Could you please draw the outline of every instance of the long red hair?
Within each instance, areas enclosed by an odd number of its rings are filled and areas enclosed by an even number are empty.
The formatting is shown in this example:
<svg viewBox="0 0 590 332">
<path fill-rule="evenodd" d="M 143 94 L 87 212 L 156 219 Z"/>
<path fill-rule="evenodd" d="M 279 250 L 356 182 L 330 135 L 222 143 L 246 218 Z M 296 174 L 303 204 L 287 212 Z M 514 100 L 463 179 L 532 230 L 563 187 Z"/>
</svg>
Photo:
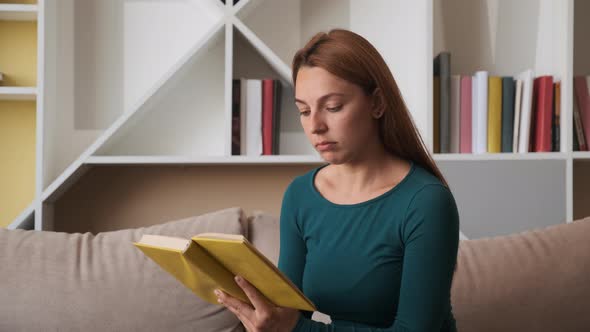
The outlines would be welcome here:
<svg viewBox="0 0 590 332">
<path fill-rule="evenodd" d="M 419 132 L 414 123 L 395 80 L 387 64 L 374 46 L 363 37 L 351 31 L 343 29 L 333 29 L 328 32 L 320 32 L 314 35 L 294 56 L 292 64 L 292 79 L 295 87 L 298 72 L 301 66 L 320 67 L 336 76 L 361 87 L 367 96 L 377 91 L 378 100 L 384 114 L 379 118 L 379 137 L 388 152 L 398 157 L 415 162 L 436 176 L 448 188 L 447 182 L 429 153 Z"/>
</svg>

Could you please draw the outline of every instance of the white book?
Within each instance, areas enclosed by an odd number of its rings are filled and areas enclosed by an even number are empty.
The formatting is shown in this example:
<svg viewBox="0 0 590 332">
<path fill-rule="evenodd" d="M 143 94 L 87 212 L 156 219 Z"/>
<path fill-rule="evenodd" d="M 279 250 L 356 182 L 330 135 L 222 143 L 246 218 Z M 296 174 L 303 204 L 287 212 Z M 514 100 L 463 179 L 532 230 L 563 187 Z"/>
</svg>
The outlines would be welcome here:
<svg viewBox="0 0 590 332">
<path fill-rule="evenodd" d="M 529 147 L 529 140 L 531 123 L 533 95 L 533 71 L 529 69 L 517 75 L 516 78 L 523 81 L 521 109 L 520 110 L 521 115 L 520 122 L 518 148 L 518 153 L 528 153 Z"/>
<path fill-rule="evenodd" d="M 451 75 L 451 98 L 450 116 L 451 120 L 450 127 L 450 153 L 459 153 L 460 151 L 460 88 L 460 82 L 461 78 L 460 75 Z"/>
<path fill-rule="evenodd" d="M 481 154 L 487 152 L 487 128 L 488 106 L 487 108 L 488 100 L 488 71 L 477 71 L 473 79 L 472 123 L 472 149 L 474 154 Z"/>
<path fill-rule="evenodd" d="M 258 79 L 247 79 L 247 102 L 246 106 L 247 118 L 246 122 L 247 128 L 247 148 L 246 155 L 251 156 L 258 156 L 262 155 L 262 80 Z"/>
<path fill-rule="evenodd" d="M 518 150 L 519 131 L 520 125 L 520 117 L 522 101 L 522 96 L 523 80 L 517 79 L 515 83 L 514 119 L 513 132 L 513 146 L 512 150 L 515 154 Z"/>
<path fill-rule="evenodd" d="M 247 155 L 247 79 L 241 77 L 240 82 L 240 155 Z"/>
</svg>

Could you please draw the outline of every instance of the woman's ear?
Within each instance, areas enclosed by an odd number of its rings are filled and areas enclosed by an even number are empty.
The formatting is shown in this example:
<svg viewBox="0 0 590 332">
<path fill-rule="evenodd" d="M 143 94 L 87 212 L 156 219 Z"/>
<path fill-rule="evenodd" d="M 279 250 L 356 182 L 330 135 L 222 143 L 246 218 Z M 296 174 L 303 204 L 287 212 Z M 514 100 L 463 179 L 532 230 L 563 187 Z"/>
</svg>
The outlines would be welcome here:
<svg viewBox="0 0 590 332">
<path fill-rule="evenodd" d="M 384 105 L 383 98 L 381 91 L 379 88 L 375 88 L 373 92 L 371 97 L 372 101 L 372 114 L 375 119 L 379 119 L 383 114 L 385 109 Z"/>
</svg>

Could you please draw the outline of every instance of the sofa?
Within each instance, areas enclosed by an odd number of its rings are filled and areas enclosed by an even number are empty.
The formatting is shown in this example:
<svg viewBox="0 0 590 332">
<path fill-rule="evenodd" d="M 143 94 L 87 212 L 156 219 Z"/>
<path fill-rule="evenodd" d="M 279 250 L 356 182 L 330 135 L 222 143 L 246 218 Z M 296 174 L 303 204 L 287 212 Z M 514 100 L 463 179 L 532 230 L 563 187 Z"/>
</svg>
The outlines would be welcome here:
<svg viewBox="0 0 590 332">
<path fill-rule="evenodd" d="M 91 234 L 0 229 L 0 331 L 244 331 L 243 327 L 234 315 L 223 307 L 203 301 L 146 257 L 131 244 L 145 234 L 187 237 L 203 232 L 221 232 L 244 235 L 276 265 L 279 251 L 279 222 L 277 217 L 260 211 L 247 214 L 238 206 L 147 227 Z M 567 224 L 561 224 L 511 235 L 460 241 L 457 266 L 452 285 L 452 304 L 459 331 L 564 331 L 590 331 L 590 217 Z M 317 312 L 311 318 L 326 323 L 330 321 L 328 315 Z"/>
</svg>

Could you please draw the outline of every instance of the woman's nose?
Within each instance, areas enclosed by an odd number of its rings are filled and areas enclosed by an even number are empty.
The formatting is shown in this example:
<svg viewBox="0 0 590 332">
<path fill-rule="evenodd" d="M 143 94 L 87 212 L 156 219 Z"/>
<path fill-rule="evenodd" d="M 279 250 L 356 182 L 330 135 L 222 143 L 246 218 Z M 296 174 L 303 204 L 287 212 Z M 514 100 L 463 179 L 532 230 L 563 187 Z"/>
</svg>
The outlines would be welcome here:
<svg viewBox="0 0 590 332">
<path fill-rule="evenodd" d="M 316 134 L 325 132 L 327 129 L 327 127 L 322 115 L 318 112 L 312 112 L 311 117 L 311 125 L 312 133 Z"/>
</svg>

